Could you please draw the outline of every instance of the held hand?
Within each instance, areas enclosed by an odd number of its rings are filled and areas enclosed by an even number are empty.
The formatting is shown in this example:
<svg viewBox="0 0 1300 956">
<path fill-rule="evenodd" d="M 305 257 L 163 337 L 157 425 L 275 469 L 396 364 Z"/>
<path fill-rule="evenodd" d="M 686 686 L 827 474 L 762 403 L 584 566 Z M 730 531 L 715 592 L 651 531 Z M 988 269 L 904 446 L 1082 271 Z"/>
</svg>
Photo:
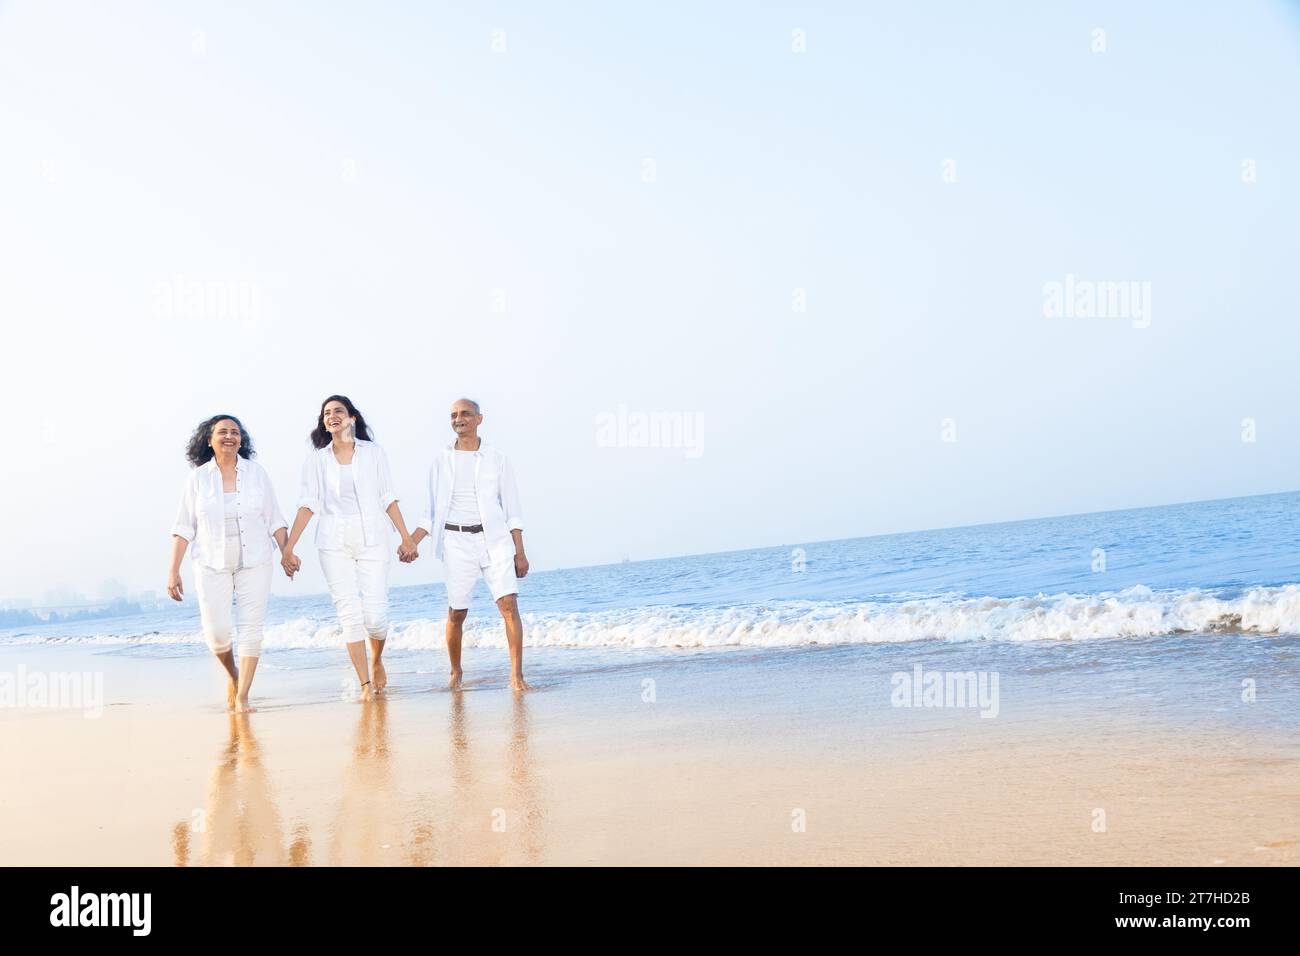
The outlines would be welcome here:
<svg viewBox="0 0 1300 956">
<path fill-rule="evenodd" d="M 520 552 L 515 555 L 514 559 L 516 575 L 517 578 L 523 578 L 527 575 L 529 568 L 529 563 L 524 553 Z"/>
<path fill-rule="evenodd" d="M 181 576 L 179 571 L 171 571 L 168 576 L 167 591 L 168 595 L 174 600 L 178 602 L 182 601 L 183 595 L 183 586 Z"/>
<path fill-rule="evenodd" d="M 404 563 L 410 563 L 418 558 L 418 547 L 411 538 L 408 537 L 402 541 L 398 549 L 398 559 Z"/>
<path fill-rule="evenodd" d="M 282 555 L 282 569 L 291 580 L 301 567 L 301 559 L 296 556 L 292 550 L 287 550 Z"/>
</svg>

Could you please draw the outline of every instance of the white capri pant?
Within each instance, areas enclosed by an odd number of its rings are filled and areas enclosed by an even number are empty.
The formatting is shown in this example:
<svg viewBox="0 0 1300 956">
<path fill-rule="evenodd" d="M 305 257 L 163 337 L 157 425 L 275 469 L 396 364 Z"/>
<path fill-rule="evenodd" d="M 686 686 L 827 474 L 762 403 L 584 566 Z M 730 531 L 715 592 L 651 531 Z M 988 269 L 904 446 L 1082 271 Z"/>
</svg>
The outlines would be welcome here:
<svg viewBox="0 0 1300 956">
<path fill-rule="evenodd" d="M 344 527 L 344 546 L 339 549 L 324 549 L 319 551 L 321 564 L 342 629 L 345 642 L 350 643 L 361 641 L 368 635 L 382 641 L 387 637 L 387 579 L 389 564 L 389 549 L 386 540 L 366 547 L 360 514 L 338 516 Z"/>
<path fill-rule="evenodd" d="M 461 532 L 446 530 L 444 540 L 444 561 L 449 608 L 456 610 L 468 609 L 473 590 L 480 575 L 484 578 L 494 602 L 507 594 L 518 594 L 518 581 L 513 561 L 492 561 L 483 532 Z"/>
<path fill-rule="evenodd" d="M 224 653 L 232 648 L 232 599 L 236 611 L 240 657 L 259 657 L 263 639 L 263 627 L 272 580 L 273 562 L 268 561 L 254 567 L 228 571 L 217 571 L 195 563 L 196 587 L 205 642 L 214 653 Z"/>
</svg>

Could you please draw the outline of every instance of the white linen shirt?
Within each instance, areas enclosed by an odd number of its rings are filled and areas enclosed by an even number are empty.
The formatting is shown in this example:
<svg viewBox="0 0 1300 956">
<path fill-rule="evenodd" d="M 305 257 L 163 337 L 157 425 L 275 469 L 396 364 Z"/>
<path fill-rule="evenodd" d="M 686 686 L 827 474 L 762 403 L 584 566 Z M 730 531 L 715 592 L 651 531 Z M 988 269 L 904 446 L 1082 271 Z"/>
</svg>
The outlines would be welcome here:
<svg viewBox="0 0 1300 956">
<path fill-rule="evenodd" d="M 513 469 L 507 457 L 493 446 L 481 441 L 479 449 L 475 453 L 474 480 L 480 518 L 489 553 L 493 561 L 512 561 L 515 553 L 511 531 L 523 529 L 522 513 Z M 439 450 L 430 469 L 428 506 L 418 527 L 422 527 L 434 540 L 434 556 L 444 561 L 444 534 L 455 477 L 454 452 L 455 442 Z"/>
<path fill-rule="evenodd" d="M 308 507 L 318 518 L 315 542 L 317 549 L 341 549 L 344 544 L 344 513 L 341 508 L 341 469 L 331 444 L 310 452 L 303 466 L 301 488 L 298 507 Z M 384 522 L 392 523 L 385 513 L 388 507 L 398 499 L 394 491 L 387 455 L 375 442 L 357 439 L 351 469 L 366 547 L 385 542 L 387 527 Z"/>
<path fill-rule="evenodd" d="M 172 533 L 191 542 L 191 560 L 215 571 L 230 571 L 236 568 L 226 567 L 226 515 L 222 474 L 215 458 L 195 468 L 188 476 Z M 238 516 L 244 566 L 253 567 L 271 559 L 274 555 L 273 532 L 288 527 L 279 508 L 269 475 L 258 462 L 236 456 L 236 512 Z"/>
</svg>

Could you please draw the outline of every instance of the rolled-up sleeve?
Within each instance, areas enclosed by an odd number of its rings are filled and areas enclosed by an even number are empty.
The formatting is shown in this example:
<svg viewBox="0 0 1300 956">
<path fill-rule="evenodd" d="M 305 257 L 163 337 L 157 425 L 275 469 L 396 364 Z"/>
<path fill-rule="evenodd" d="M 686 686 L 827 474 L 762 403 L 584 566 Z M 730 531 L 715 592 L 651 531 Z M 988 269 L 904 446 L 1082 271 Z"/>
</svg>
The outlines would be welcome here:
<svg viewBox="0 0 1300 956">
<path fill-rule="evenodd" d="M 399 501 L 393 486 L 388 459 L 383 447 L 375 446 L 377 457 L 377 490 L 381 510 L 386 511 L 393 503 Z"/>
<path fill-rule="evenodd" d="M 269 475 L 265 470 L 259 468 L 261 478 L 264 488 L 264 517 L 271 537 L 281 528 L 287 529 L 288 526 L 280 509 L 274 487 Z"/>
<path fill-rule="evenodd" d="M 309 509 L 314 515 L 323 512 L 323 491 L 320 480 L 318 454 L 314 452 L 307 457 L 302 469 L 299 498 L 297 507 Z"/>
<path fill-rule="evenodd" d="M 499 486 L 500 500 L 506 519 L 507 528 L 511 531 L 523 529 L 522 509 L 520 505 L 518 491 L 512 466 L 508 458 L 502 455 L 502 466 Z"/>
<path fill-rule="evenodd" d="M 191 543 L 195 538 L 197 520 L 195 506 L 195 484 L 194 475 L 192 474 L 187 480 L 171 533 Z"/>
</svg>

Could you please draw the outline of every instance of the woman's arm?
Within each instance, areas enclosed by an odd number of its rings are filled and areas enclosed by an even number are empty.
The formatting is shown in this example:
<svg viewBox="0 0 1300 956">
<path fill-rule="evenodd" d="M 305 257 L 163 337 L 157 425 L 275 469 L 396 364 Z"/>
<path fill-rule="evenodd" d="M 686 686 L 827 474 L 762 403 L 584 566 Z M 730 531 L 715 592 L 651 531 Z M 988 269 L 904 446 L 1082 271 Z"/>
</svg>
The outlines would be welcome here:
<svg viewBox="0 0 1300 956">
<path fill-rule="evenodd" d="M 306 459 L 302 469 L 299 505 L 292 528 L 289 532 L 286 541 L 281 544 L 282 559 L 281 564 L 286 574 L 291 578 L 301 567 L 301 561 L 294 553 L 294 549 L 302 534 L 316 511 L 323 511 L 323 491 L 318 470 L 319 454 L 313 451 Z"/>
<path fill-rule="evenodd" d="M 380 505 L 389 517 L 402 540 L 398 550 L 399 559 L 403 562 L 409 562 L 418 557 L 418 550 L 405 524 L 399 505 L 392 479 L 387 454 L 381 446 L 373 445 L 376 456 L 376 491 Z"/>
<path fill-rule="evenodd" d="M 185 487 L 172 530 L 173 540 L 172 555 L 167 584 L 167 592 L 172 599 L 179 602 L 183 596 L 183 588 L 180 570 L 183 557 L 188 546 L 197 534 L 197 517 L 195 503 L 195 480 L 192 471 Z"/>
<path fill-rule="evenodd" d="M 301 567 L 301 559 L 294 554 L 294 549 L 303 532 L 313 516 L 312 510 L 305 505 L 298 509 L 293 526 L 287 536 L 287 540 L 283 539 L 285 533 L 283 529 L 277 530 L 276 535 L 277 540 L 280 544 L 282 555 L 281 564 L 286 574 L 291 578 Z"/>
<path fill-rule="evenodd" d="M 398 502 L 394 500 L 385 511 L 388 515 L 401 536 L 401 543 L 398 550 L 399 561 L 409 562 L 418 557 L 418 548 L 407 529 Z"/>
<path fill-rule="evenodd" d="M 170 570 L 168 575 L 167 592 L 172 599 L 179 602 L 183 597 L 183 587 L 181 575 L 181 563 L 189 542 L 186 538 L 179 535 L 173 535 L 173 543 Z"/>
</svg>

